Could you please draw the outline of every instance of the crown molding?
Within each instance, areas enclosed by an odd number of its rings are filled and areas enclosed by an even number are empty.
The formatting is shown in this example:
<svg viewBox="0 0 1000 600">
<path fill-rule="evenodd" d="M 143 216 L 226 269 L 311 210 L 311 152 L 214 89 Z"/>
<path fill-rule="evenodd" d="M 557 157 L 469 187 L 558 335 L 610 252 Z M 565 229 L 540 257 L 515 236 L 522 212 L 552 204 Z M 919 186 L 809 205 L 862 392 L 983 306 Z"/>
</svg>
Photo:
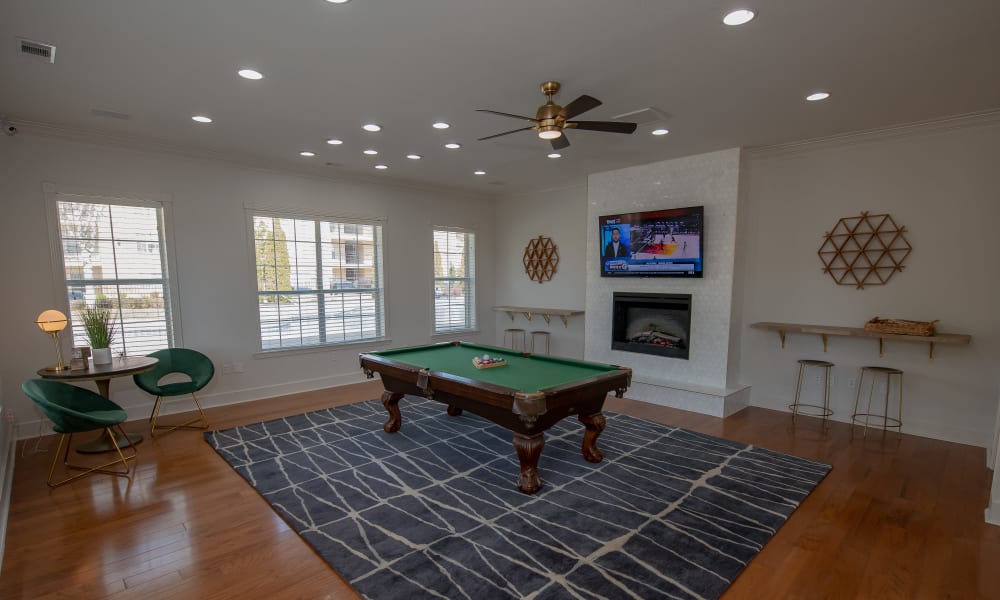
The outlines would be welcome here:
<svg viewBox="0 0 1000 600">
<path fill-rule="evenodd" d="M 449 186 L 436 186 L 405 179 L 394 179 L 350 173 L 324 173 L 320 167 L 298 167 L 249 154 L 216 151 L 198 147 L 172 143 L 161 139 L 139 136 L 104 132 L 8 116 L 18 127 L 18 135 L 36 136 L 116 148 L 166 154 L 187 158 L 214 162 L 265 173 L 302 176 L 330 182 L 371 185 L 410 191 L 459 195 L 478 200 L 495 200 L 497 194 Z"/>
<path fill-rule="evenodd" d="M 988 126 L 1000 124 L 1000 108 L 989 110 L 900 125 L 863 130 L 819 138 L 815 138 L 773 145 L 744 148 L 746 158 L 767 158 L 854 145 L 889 139 L 902 138 L 975 127 Z"/>
</svg>

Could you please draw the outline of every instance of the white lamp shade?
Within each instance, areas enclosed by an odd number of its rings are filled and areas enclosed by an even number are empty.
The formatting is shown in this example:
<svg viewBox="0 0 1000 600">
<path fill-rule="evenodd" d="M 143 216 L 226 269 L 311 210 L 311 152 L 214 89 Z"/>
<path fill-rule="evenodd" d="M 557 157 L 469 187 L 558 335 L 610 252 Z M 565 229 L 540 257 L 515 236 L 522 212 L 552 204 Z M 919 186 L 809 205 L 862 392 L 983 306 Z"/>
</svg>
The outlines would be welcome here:
<svg viewBox="0 0 1000 600">
<path fill-rule="evenodd" d="M 44 332 L 49 333 L 58 332 L 64 329 L 67 325 L 68 320 L 65 314 L 57 310 L 51 309 L 41 313 L 35 321 Z"/>
</svg>

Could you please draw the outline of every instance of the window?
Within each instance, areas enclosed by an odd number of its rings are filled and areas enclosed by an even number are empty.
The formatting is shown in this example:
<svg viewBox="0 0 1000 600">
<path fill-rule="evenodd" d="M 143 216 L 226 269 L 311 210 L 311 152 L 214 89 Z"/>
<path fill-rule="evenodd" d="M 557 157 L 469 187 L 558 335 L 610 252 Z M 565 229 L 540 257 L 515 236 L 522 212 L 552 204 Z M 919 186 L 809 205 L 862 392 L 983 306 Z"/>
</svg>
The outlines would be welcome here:
<svg viewBox="0 0 1000 600">
<path fill-rule="evenodd" d="M 384 294 L 382 272 L 382 226 L 370 223 L 350 223 L 268 214 L 253 214 L 251 219 L 254 244 L 261 350 L 270 350 L 374 340 L 384 337 Z"/>
<path fill-rule="evenodd" d="M 56 197 L 56 210 L 64 279 L 69 301 L 74 346 L 87 346 L 89 342 L 82 324 L 81 309 L 99 307 L 110 308 L 117 322 L 118 334 L 112 346 L 113 354 L 143 355 L 174 345 L 174 330 L 171 313 L 163 207 L 162 203 L 123 200 L 58 193 Z"/>
<path fill-rule="evenodd" d="M 435 333 L 475 329 L 476 324 L 475 317 L 475 246 L 473 233 L 457 230 L 447 230 L 435 229 L 433 234 Z"/>
</svg>

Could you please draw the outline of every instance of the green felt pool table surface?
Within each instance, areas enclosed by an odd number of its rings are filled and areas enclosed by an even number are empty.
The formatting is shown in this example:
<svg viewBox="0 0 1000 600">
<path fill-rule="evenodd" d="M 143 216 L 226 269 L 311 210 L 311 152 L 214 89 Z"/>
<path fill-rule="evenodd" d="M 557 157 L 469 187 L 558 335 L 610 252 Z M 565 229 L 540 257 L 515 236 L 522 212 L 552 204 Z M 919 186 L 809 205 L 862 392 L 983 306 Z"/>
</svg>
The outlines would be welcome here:
<svg viewBox="0 0 1000 600">
<path fill-rule="evenodd" d="M 427 346 L 375 352 L 369 354 L 415 366 L 460 377 L 515 389 L 525 393 L 533 393 L 606 373 L 617 371 L 619 367 L 576 360 L 533 354 L 526 356 L 519 352 L 494 347 L 466 343 L 454 344 L 447 342 Z M 484 355 L 505 357 L 508 365 L 478 370 L 472 363 L 473 357 Z"/>
</svg>

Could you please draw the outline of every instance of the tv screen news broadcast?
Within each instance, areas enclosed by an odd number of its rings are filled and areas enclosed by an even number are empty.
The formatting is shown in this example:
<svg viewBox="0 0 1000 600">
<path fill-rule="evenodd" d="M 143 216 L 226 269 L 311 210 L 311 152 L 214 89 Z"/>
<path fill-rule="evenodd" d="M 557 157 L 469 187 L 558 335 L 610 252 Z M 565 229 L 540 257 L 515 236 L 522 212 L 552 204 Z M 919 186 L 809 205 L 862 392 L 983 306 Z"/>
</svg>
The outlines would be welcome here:
<svg viewBox="0 0 1000 600">
<path fill-rule="evenodd" d="M 703 277 L 703 206 L 692 207 L 603 216 L 599 218 L 601 275 L 606 277 L 635 276 L 643 277 L 652 276 Z"/>
</svg>

